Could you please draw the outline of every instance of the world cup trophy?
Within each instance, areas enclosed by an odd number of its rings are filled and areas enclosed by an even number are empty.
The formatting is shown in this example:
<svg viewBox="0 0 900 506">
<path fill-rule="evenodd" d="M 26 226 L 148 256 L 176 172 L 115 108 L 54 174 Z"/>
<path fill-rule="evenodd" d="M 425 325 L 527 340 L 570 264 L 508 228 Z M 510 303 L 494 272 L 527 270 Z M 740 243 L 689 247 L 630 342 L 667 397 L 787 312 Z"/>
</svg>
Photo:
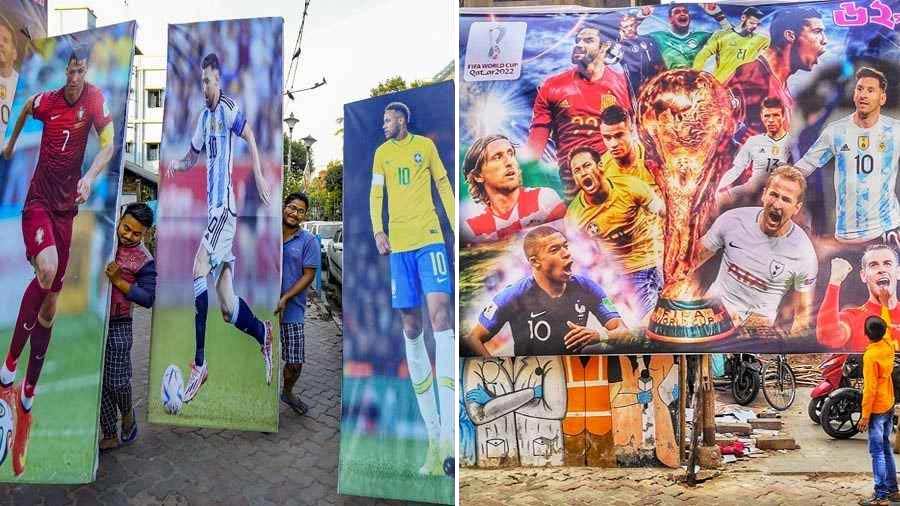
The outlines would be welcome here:
<svg viewBox="0 0 900 506">
<path fill-rule="evenodd" d="M 693 275 L 701 245 L 700 238 L 708 226 L 709 214 L 715 204 L 715 192 L 722 174 L 731 159 L 728 147 L 734 128 L 731 100 L 728 91 L 709 73 L 687 69 L 678 69 L 659 74 L 642 87 L 638 101 L 639 133 L 649 156 L 654 162 L 649 167 L 666 204 L 663 261 L 664 285 L 657 305 L 650 316 L 647 332 L 649 339 L 667 343 L 694 344 L 721 339 L 733 334 L 735 329 L 729 314 L 720 302 L 702 298 L 699 285 Z"/>
</svg>

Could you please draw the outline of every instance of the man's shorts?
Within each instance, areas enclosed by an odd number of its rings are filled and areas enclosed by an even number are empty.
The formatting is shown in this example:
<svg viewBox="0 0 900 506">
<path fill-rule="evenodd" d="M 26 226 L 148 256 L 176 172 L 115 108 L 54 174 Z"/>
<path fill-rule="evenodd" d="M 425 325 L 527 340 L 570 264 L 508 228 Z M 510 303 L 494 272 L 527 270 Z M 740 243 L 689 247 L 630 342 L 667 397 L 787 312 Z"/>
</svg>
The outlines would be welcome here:
<svg viewBox="0 0 900 506">
<path fill-rule="evenodd" d="M 57 272 L 51 287 L 51 292 L 59 292 L 62 288 L 69 259 L 74 219 L 77 211 L 50 211 L 40 204 L 28 204 L 24 209 L 22 215 L 22 229 L 27 258 L 31 263 L 41 251 L 52 246 L 56 247 L 58 256 L 58 263 Z"/>
<path fill-rule="evenodd" d="M 202 240 L 202 244 L 209 256 L 210 269 L 214 271 L 226 263 L 233 263 L 235 259 L 232 249 L 235 233 L 237 217 L 226 205 L 210 209 L 207 228 Z"/>
<path fill-rule="evenodd" d="M 304 326 L 303 322 L 289 322 L 281 324 L 281 341 L 282 359 L 285 364 L 301 364 L 305 362 L 305 343 Z"/>
<path fill-rule="evenodd" d="M 429 293 L 452 293 L 452 274 L 445 245 L 439 243 L 425 246 L 416 250 L 390 254 L 392 307 L 396 309 L 406 309 L 418 307 L 422 304 L 422 295 Z"/>
</svg>

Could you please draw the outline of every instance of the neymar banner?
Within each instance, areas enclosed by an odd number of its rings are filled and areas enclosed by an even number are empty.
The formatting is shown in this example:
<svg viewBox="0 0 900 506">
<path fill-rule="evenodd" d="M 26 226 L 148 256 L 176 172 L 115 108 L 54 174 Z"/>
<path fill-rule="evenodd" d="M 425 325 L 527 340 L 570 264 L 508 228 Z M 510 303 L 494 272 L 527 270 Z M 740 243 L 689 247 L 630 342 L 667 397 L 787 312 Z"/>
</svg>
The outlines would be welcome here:
<svg viewBox="0 0 900 506">
<path fill-rule="evenodd" d="M 0 346 L 5 356 L 0 371 L 0 481 L 40 483 L 85 483 L 93 480 L 96 472 L 101 371 L 109 303 L 109 282 L 102 268 L 111 260 L 115 242 L 114 229 L 124 161 L 122 148 L 136 24 L 131 22 L 51 38 L 30 40 L 21 62 L 0 164 L 0 234 L 6 239 L 0 246 L 0 280 L 6 289 L 0 297 Z M 0 51 L 7 50 L 0 27 Z"/>
<path fill-rule="evenodd" d="M 279 297 L 281 248 L 280 219 L 282 140 L 282 18 L 259 18 L 170 25 L 167 80 L 160 165 L 161 174 L 157 249 L 165 253 L 157 259 L 158 285 L 151 340 L 149 421 L 156 423 L 274 432 L 278 426 L 279 341 L 277 320 L 273 314 Z"/>
<path fill-rule="evenodd" d="M 897 294 L 900 209 L 896 185 L 900 139 L 897 82 L 900 77 L 900 1 L 874 1 L 770 5 L 682 4 L 600 11 L 463 10 L 460 26 L 460 287 L 461 353 L 471 356 L 724 352 L 799 353 L 835 351 L 862 352 L 868 341 L 862 329 L 868 315 L 881 316 L 892 331 L 900 322 Z"/>
<path fill-rule="evenodd" d="M 454 83 L 443 82 L 344 105 L 344 274 L 343 278 L 344 342 L 339 493 L 448 504 L 454 503 L 454 452 L 456 351 L 454 317 L 455 266 L 453 261 L 455 201 L 452 176 L 454 135 Z"/>
</svg>

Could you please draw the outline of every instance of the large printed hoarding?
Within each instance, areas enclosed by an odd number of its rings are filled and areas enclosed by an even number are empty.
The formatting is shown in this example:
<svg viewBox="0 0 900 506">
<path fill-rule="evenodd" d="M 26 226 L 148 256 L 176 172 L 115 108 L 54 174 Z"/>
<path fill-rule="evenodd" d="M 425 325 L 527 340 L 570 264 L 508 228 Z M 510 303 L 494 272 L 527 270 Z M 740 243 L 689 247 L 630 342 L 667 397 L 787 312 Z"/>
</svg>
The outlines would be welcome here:
<svg viewBox="0 0 900 506">
<path fill-rule="evenodd" d="M 149 418 L 151 422 L 274 432 L 278 425 L 277 393 L 280 365 L 278 326 L 273 316 L 280 291 L 281 228 L 280 209 L 282 173 L 282 18 L 262 18 L 170 25 L 166 98 L 160 166 L 161 176 L 157 250 L 158 288 L 152 328 Z M 161 384 L 170 365 L 181 372 L 181 390 L 172 387 L 170 401 L 163 405 Z"/>
<path fill-rule="evenodd" d="M 130 22 L 32 42 L 33 50 L 22 62 L 0 167 L 0 234 L 8 239 L 0 247 L 0 275 L 5 287 L 2 306 L 13 310 L 0 316 L 0 349 L 4 350 L 4 361 L 0 369 L 0 416 L 4 434 L 0 456 L 0 481 L 51 483 L 80 483 L 92 481 L 96 470 L 101 371 L 108 306 L 108 282 L 102 269 L 113 255 L 114 229 L 123 165 L 122 150 L 136 23 Z M 6 430 L 12 429 L 9 447 Z"/>
<path fill-rule="evenodd" d="M 47 6 L 45 0 L 1 0 L 0 5 L 0 133 L 0 143 L 2 143 L 7 124 L 9 123 L 11 110 L 21 66 L 23 62 L 33 51 L 34 41 L 47 36 Z"/>
<path fill-rule="evenodd" d="M 796 353 L 831 351 L 861 352 L 867 343 L 862 330 L 866 315 L 881 315 L 892 325 L 900 322 L 897 292 L 900 210 L 896 185 L 900 139 L 897 105 L 900 3 L 876 1 L 748 5 L 680 4 L 617 10 L 541 13 L 465 9 L 460 23 L 460 311 L 463 355 L 503 356 L 738 351 Z"/>
<path fill-rule="evenodd" d="M 344 346 L 339 493 L 451 504 L 454 500 L 454 488 L 455 366 L 456 347 L 453 317 L 455 267 L 453 262 L 455 201 L 452 176 L 454 137 L 454 83 L 445 82 L 346 104 L 344 108 L 344 275 L 343 282 Z"/>
</svg>

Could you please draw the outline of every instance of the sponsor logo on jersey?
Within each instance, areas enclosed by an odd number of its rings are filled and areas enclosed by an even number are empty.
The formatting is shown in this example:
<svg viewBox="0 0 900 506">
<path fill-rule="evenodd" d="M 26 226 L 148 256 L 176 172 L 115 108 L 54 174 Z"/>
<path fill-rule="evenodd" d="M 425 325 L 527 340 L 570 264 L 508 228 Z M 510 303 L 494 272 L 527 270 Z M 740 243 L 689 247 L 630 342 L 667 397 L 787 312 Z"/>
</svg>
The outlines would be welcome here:
<svg viewBox="0 0 900 506">
<path fill-rule="evenodd" d="M 483 309 L 482 314 L 486 319 L 493 319 L 494 316 L 498 308 L 495 303 L 492 302 Z"/>
<path fill-rule="evenodd" d="M 43 228 L 39 228 L 36 230 L 35 237 L 35 241 L 37 245 L 41 245 L 43 243 L 44 237 L 44 232 Z"/>
<path fill-rule="evenodd" d="M 559 105 L 559 107 L 564 109 L 570 107 L 570 105 L 567 99 L 564 99 Z"/>
<path fill-rule="evenodd" d="M 615 305 L 612 300 L 608 297 L 604 297 L 602 301 L 601 302 L 604 308 L 605 308 L 609 311 L 613 312 L 617 312 Z"/>
<path fill-rule="evenodd" d="M 83 120 L 85 111 L 84 108 L 85 107 L 80 107 L 76 115 L 78 121 L 79 121 Z"/>
<path fill-rule="evenodd" d="M 867 150 L 870 144 L 868 135 L 860 135 L 862 136 L 858 136 L 858 147 L 863 150 Z"/>
<path fill-rule="evenodd" d="M 850 151 L 850 149 L 848 145 L 847 144 L 843 144 L 843 145 L 840 149 L 841 153 L 842 152 Z"/>
<path fill-rule="evenodd" d="M 775 278 L 781 274 L 785 270 L 785 266 L 782 262 L 773 259 L 770 263 L 769 269 L 771 278 Z"/>
</svg>

